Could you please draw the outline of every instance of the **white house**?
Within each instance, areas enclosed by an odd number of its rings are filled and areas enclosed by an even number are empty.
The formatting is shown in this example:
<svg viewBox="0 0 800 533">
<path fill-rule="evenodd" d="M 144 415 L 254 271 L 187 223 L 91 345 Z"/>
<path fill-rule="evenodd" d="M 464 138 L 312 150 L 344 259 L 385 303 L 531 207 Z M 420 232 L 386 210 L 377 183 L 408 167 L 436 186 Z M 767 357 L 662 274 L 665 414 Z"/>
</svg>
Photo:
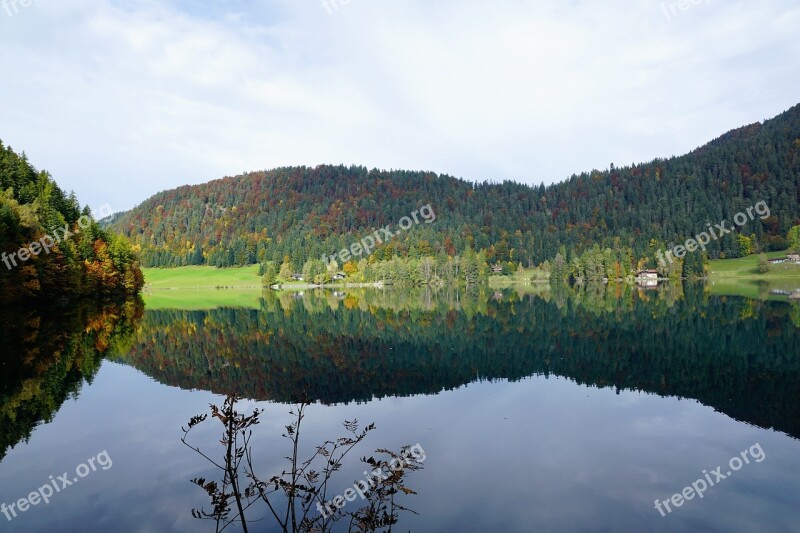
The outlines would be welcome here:
<svg viewBox="0 0 800 533">
<path fill-rule="evenodd" d="M 641 270 L 637 272 L 636 279 L 639 284 L 640 285 L 647 288 L 653 288 L 658 286 L 659 274 L 657 270 Z"/>
</svg>

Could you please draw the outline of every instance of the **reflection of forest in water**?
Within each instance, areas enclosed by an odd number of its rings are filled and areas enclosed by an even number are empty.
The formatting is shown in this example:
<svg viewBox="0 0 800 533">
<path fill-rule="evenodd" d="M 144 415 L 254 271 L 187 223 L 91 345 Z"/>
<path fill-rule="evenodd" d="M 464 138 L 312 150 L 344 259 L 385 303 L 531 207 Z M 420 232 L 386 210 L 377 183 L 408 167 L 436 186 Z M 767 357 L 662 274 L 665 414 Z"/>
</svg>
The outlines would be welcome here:
<svg viewBox="0 0 800 533">
<path fill-rule="evenodd" d="M 103 358 L 112 353 L 125 353 L 132 338 L 136 322 L 141 319 L 144 308 L 140 300 L 99 306 L 87 301 L 65 309 L 21 309 L 5 310 L 0 314 L 3 334 L 0 346 L 0 364 L 2 368 L 0 375 L 0 460 L 4 457 L 9 448 L 30 437 L 33 430 L 39 423 L 51 421 L 66 399 L 77 395 L 85 380 L 90 383 L 100 367 Z"/>
<path fill-rule="evenodd" d="M 201 311 L 147 310 L 131 350 L 119 359 L 165 384 L 226 394 L 233 392 L 254 399 L 287 402 L 299 396 L 330 403 L 369 400 L 375 397 L 433 394 L 483 379 L 517 380 L 534 375 L 559 375 L 583 384 L 697 399 L 738 420 L 800 436 L 800 349 L 797 344 L 800 308 L 794 304 L 704 295 L 700 287 L 663 287 L 656 292 L 612 285 L 540 290 L 534 294 L 485 288 L 467 293 L 447 290 L 314 292 L 302 294 L 265 292 L 259 309 L 223 308 Z"/>
</svg>

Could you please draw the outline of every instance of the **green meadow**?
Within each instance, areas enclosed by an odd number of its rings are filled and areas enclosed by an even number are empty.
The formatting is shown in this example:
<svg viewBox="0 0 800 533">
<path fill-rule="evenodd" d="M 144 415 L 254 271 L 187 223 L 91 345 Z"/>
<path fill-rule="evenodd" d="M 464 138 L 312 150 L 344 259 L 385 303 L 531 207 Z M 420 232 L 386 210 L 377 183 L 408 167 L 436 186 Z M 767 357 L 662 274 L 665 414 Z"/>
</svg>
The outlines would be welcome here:
<svg viewBox="0 0 800 533">
<path fill-rule="evenodd" d="M 165 290 L 145 291 L 143 298 L 147 309 L 153 310 L 164 309 L 173 309 L 186 311 L 193 310 L 202 310 L 220 308 L 245 308 L 256 309 L 260 308 L 260 301 L 262 297 L 262 289 L 228 289 L 224 290 L 210 289 L 176 289 L 174 290 Z"/>
<path fill-rule="evenodd" d="M 742 258 L 711 261 L 709 267 L 709 279 L 707 285 L 708 293 L 715 295 L 733 295 L 759 299 L 786 300 L 786 296 L 772 295 L 769 291 L 778 290 L 794 291 L 800 287 L 800 265 L 789 263 L 774 265 L 770 265 L 770 271 L 763 274 L 758 273 L 758 254 Z M 767 254 L 769 259 L 786 256 L 786 252 L 772 252 Z"/>
<path fill-rule="evenodd" d="M 776 265 L 770 265 L 770 272 L 763 274 L 757 272 L 759 255 L 752 255 L 747 257 L 734 259 L 716 260 L 711 261 L 709 270 L 710 278 L 719 280 L 732 278 L 741 279 L 748 279 L 756 281 L 785 280 L 800 280 L 800 266 L 793 263 L 787 263 Z M 787 256 L 787 252 L 772 252 L 766 255 L 770 259 Z"/>
<path fill-rule="evenodd" d="M 171 309 L 188 310 L 211 309 L 219 307 L 232 307 L 259 308 L 262 291 L 257 265 L 248 267 L 221 269 L 204 266 L 196 266 L 168 269 L 148 268 L 143 270 L 146 282 L 143 297 L 148 309 Z"/>
<path fill-rule="evenodd" d="M 191 266 L 168 269 L 156 268 L 149 268 L 143 269 L 146 285 L 144 290 L 179 289 L 204 289 L 227 288 L 261 288 L 262 284 L 258 275 L 259 265 L 248 266 L 248 267 L 220 269 L 206 266 Z"/>
</svg>

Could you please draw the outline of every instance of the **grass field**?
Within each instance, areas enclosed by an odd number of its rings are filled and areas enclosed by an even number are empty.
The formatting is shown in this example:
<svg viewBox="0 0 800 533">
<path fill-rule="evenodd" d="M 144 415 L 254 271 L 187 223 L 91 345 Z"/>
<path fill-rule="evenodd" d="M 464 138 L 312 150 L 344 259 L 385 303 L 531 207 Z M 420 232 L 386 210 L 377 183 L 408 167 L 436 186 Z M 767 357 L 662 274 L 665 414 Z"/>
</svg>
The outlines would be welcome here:
<svg viewBox="0 0 800 533">
<path fill-rule="evenodd" d="M 231 289 L 227 290 L 205 289 L 181 289 L 177 290 L 157 290 L 145 293 L 143 297 L 147 310 L 172 309 L 188 311 L 193 310 L 204 310 L 224 307 L 233 308 L 245 308 L 256 309 L 260 308 L 260 301 L 263 292 L 259 289 Z"/>
<path fill-rule="evenodd" d="M 800 265 L 790 264 L 770 265 L 770 272 L 763 274 L 757 273 L 758 261 L 758 255 L 753 255 L 743 258 L 710 261 L 709 280 L 707 287 L 709 293 L 715 295 L 733 295 L 759 299 L 786 300 L 783 296 L 770 295 L 771 290 L 786 290 L 791 291 L 800 288 Z M 784 257 L 786 252 L 774 252 L 767 254 L 768 258 Z"/>
<path fill-rule="evenodd" d="M 165 289 L 201 289 L 226 288 L 261 288 L 261 281 L 258 275 L 258 265 L 248 266 L 249 267 L 221 269 L 205 266 L 195 266 L 166 269 L 157 269 L 151 268 L 143 269 L 146 284 L 145 291 Z"/>
<path fill-rule="evenodd" d="M 745 279 L 760 281 L 765 281 L 787 279 L 800 280 L 800 266 L 792 263 L 788 263 L 770 266 L 770 272 L 763 274 L 757 273 L 758 261 L 758 255 L 752 255 L 744 258 L 720 260 L 715 260 L 710 262 L 710 278 L 720 280 L 728 278 Z M 785 257 L 787 252 L 772 252 L 766 255 L 769 258 Z"/>
</svg>

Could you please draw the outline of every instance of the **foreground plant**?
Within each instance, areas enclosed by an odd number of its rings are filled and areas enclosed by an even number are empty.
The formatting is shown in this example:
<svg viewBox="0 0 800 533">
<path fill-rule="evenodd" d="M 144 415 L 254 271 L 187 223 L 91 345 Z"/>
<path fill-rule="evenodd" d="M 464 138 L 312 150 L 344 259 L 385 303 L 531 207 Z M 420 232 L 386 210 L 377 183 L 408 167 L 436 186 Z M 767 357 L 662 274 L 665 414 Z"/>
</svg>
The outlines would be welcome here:
<svg viewBox="0 0 800 533">
<path fill-rule="evenodd" d="M 344 459 L 375 427 L 374 423 L 361 429 L 357 420 L 343 422 L 347 436 L 323 442 L 309 459 L 300 460 L 299 453 L 301 426 L 309 403 L 301 402 L 289 411 L 295 417 L 282 436 L 291 442 L 291 455 L 285 457 L 289 465 L 281 474 L 264 481 L 255 474 L 251 444 L 252 428 L 260 423 L 261 410 L 257 409 L 247 416 L 235 410 L 239 398 L 229 394 L 221 408 L 211 404 L 211 417 L 219 420 L 224 427 L 224 433 L 220 442 L 225 449 L 224 461 L 217 462 L 187 440 L 193 428 L 207 420 L 208 414 L 194 416 L 183 430 L 182 442 L 224 473 L 221 483 L 196 477 L 192 482 L 202 488 L 211 498 L 211 510 L 193 509 L 192 514 L 195 518 L 216 521 L 216 531 L 220 532 L 237 523 L 244 532 L 248 532 L 247 510 L 261 502 L 283 532 L 331 532 L 338 523 L 351 532 L 391 531 L 403 511 L 414 512 L 395 501 L 399 494 L 417 494 L 404 485 L 407 473 L 421 469 L 425 457 L 408 446 L 398 453 L 380 448 L 376 453 L 387 458 L 363 457 L 361 461 L 373 468 L 366 481 L 360 481 L 344 493 L 353 499 L 339 496 L 329 500 L 329 483 L 334 474 L 341 469 Z M 367 504 L 360 509 L 344 512 L 345 501 L 354 501 L 356 492 Z"/>
</svg>

